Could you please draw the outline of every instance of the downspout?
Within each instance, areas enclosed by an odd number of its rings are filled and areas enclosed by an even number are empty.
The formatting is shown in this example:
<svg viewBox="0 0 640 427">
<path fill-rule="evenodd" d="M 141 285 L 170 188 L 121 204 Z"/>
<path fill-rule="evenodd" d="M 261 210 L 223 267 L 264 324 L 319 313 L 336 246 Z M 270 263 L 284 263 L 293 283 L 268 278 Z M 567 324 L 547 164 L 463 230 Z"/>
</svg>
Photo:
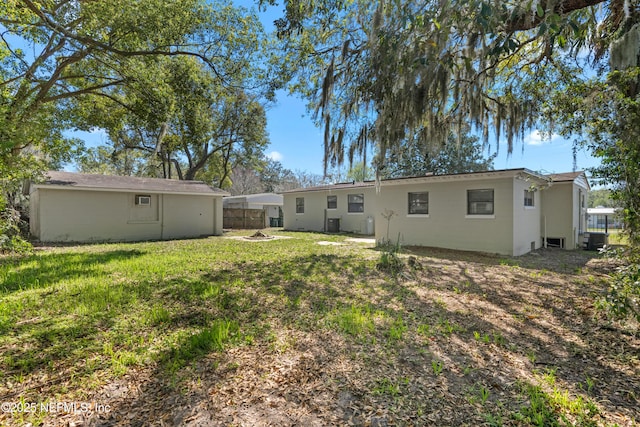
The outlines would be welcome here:
<svg viewBox="0 0 640 427">
<path fill-rule="evenodd" d="M 547 220 L 546 215 L 543 216 L 544 220 L 544 247 L 546 250 L 548 246 L 546 245 L 548 244 L 547 239 Z"/>
<path fill-rule="evenodd" d="M 324 217 L 323 232 L 328 232 L 328 216 L 327 209 L 324 209 Z"/>
</svg>

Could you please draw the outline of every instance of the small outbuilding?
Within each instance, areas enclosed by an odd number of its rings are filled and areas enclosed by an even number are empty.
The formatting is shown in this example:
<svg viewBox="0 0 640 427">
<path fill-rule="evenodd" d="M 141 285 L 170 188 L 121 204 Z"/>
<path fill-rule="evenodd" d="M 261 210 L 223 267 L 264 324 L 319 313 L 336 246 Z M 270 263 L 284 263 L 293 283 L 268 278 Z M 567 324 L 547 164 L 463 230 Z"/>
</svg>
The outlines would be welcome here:
<svg viewBox="0 0 640 427">
<path fill-rule="evenodd" d="M 30 190 L 30 232 L 35 239 L 45 242 L 77 242 L 161 240 L 218 235 L 223 233 L 223 215 L 222 198 L 229 193 L 211 187 L 201 181 L 182 181 L 166 179 L 132 177 L 51 171 L 44 182 L 32 184 Z"/>
</svg>

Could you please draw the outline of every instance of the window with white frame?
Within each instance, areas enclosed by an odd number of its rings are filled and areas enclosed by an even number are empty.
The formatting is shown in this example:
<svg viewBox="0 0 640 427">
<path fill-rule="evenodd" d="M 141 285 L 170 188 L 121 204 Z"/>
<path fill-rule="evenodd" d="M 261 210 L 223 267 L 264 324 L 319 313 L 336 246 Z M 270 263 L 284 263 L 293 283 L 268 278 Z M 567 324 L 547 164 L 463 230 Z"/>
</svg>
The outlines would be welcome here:
<svg viewBox="0 0 640 427">
<path fill-rule="evenodd" d="M 151 204 L 151 196 L 149 195 L 135 195 L 135 205 L 138 206 L 150 206 Z"/>
<path fill-rule="evenodd" d="M 327 209 L 337 209 L 337 196 L 335 195 L 328 195 L 327 198 Z"/>
<path fill-rule="evenodd" d="M 348 194 L 348 213 L 364 213 L 364 194 Z"/>
<path fill-rule="evenodd" d="M 534 195 L 534 191 L 528 190 L 524 190 L 524 206 L 527 207 L 533 207 L 535 206 Z"/>
<path fill-rule="evenodd" d="M 468 203 L 467 215 L 494 215 L 494 189 L 478 189 L 476 190 L 467 190 L 467 198 Z"/>
<path fill-rule="evenodd" d="M 304 212 L 304 199 L 303 197 L 299 197 L 297 198 L 296 199 L 296 214 L 303 214 Z"/>
<path fill-rule="evenodd" d="M 427 215 L 429 212 L 429 192 L 408 192 L 408 215 Z"/>
</svg>

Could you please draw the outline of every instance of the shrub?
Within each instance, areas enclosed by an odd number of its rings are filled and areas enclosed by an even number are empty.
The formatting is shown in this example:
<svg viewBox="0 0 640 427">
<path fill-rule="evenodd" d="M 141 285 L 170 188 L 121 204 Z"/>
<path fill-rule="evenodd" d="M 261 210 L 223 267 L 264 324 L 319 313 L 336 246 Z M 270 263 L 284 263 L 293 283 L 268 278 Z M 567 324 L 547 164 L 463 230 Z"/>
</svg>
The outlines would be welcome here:
<svg viewBox="0 0 640 427">
<path fill-rule="evenodd" d="M 0 198 L 0 253 L 29 253 L 32 249 L 31 244 L 22 237 L 20 226 L 21 222 L 20 213 L 18 210 L 8 207 L 4 203 Z"/>
<path fill-rule="evenodd" d="M 610 284 L 609 291 L 606 297 L 600 300 L 599 307 L 606 310 L 612 317 L 620 319 L 625 318 L 634 317 L 640 322 L 640 251 L 634 250 L 625 261 L 625 265 L 617 268 L 611 279 Z"/>
<path fill-rule="evenodd" d="M 404 268 L 404 264 L 398 255 L 400 249 L 400 245 L 399 241 L 400 237 L 399 235 L 396 244 L 391 243 L 387 238 L 378 243 L 377 247 L 381 249 L 382 252 L 379 261 L 376 266 L 378 270 L 387 272 L 393 274 L 397 274 Z"/>
</svg>

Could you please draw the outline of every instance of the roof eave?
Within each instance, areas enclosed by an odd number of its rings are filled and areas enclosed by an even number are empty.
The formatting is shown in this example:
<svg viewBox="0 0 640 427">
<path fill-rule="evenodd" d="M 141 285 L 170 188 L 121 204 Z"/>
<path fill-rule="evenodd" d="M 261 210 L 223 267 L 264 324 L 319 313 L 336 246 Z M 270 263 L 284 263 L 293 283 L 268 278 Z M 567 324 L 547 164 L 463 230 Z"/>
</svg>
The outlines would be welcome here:
<svg viewBox="0 0 640 427">
<path fill-rule="evenodd" d="M 147 188 L 120 188 L 100 187 L 69 185 L 62 185 L 46 183 L 38 183 L 31 186 L 33 190 L 40 189 L 65 190 L 78 191 L 112 192 L 138 193 L 155 194 L 163 194 L 186 195 L 198 196 L 223 197 L 230 193 L 223 191 L 201 192 L 189 192 L 173 190 L 145 189 Z"/>
</svg>

